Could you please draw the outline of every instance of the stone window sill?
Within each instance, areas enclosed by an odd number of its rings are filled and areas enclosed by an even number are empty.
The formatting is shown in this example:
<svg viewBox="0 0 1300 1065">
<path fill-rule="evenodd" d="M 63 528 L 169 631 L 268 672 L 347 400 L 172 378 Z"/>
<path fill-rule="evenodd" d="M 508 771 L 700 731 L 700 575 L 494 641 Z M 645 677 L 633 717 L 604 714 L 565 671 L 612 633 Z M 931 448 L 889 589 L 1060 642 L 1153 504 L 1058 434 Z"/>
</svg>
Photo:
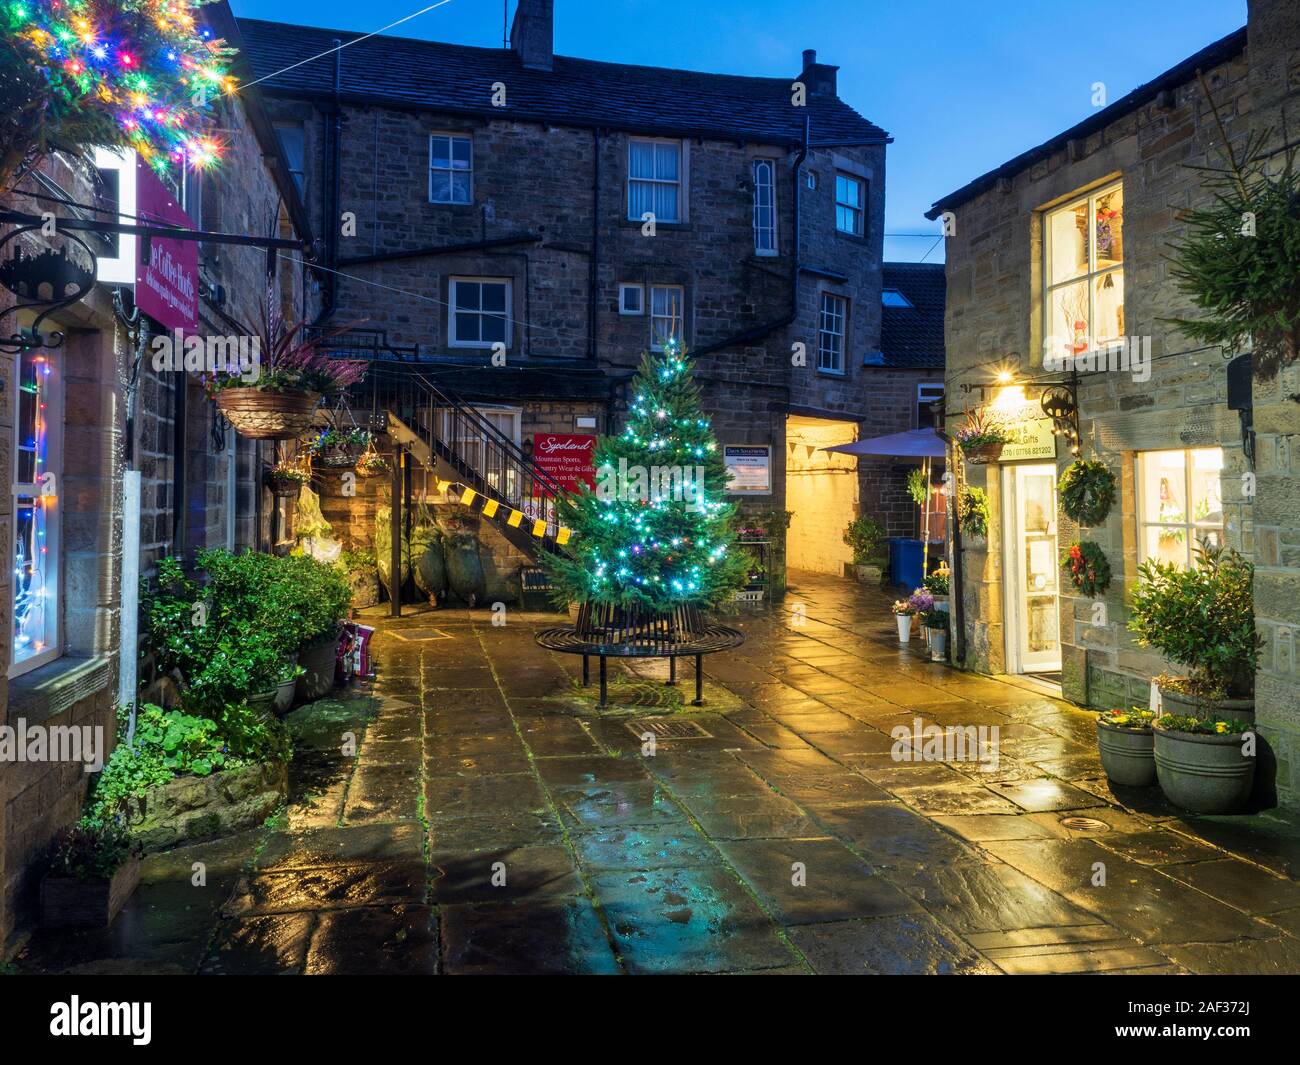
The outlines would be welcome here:
<svg viewBox="0 0 1300 1065">
<path fill-rule="evenodd" d="M 10 721 L 22 716 L 31 725 L 55 716 L 81 700 L 107 689 L 113 680 L 113 659 L 108 656 L 64 656 L 11 680 L 8 686 L 8 717 Z"/>
</svg>

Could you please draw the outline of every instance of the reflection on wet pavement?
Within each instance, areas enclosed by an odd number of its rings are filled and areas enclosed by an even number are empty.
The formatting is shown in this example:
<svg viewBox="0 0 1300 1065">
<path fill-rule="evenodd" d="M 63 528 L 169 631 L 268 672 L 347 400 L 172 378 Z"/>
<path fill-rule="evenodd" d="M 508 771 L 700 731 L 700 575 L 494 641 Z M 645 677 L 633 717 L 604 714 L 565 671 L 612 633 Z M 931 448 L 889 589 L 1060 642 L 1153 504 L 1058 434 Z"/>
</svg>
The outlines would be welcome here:
<svg viewBox="0 0 1300 1065">
<path fill-rule="evenodd" d="M 951 671 L 897 645 L 885 597 L 845 582 L 798 574 L 783 609 L 740 616 L 749 640 L 735 652 L 707 659 L 706 703 L 690 736 L 643 736 L 633 722 L 682 707 L 656 672 L 621 676 L 613 690 L 631 704 L 600 716 L 577 685 L 579 662 L 538 649 L 532 635 L 555 616 L 513 614 L 498 628 L 487 613 L 446 608 L 436 620 L 449 639 L 396 638 L 430 629 L 423 612 L 379 624 L 373 646 L 380 672 L 372 690 L 351 690 L 290 715 L 297 742 L 288 809 L 264 829 L 148 857 L 139 888 L 110 930 L 34 937 L 17 962 L 23 971 L 210 973 L 877 973 L 1300 972 L 1300 831 L 1276 811 L 1235 818 L 1184 818 L 1152 792 L 1112 793 L 1096 758 L 1092 714 L 999 680 Z M 996 760 L 926 754 L 922 740 L 897 744 L 890 731 L 901 726 L 910 736 L 979 727 L 998 730 Z"/>
</svg>

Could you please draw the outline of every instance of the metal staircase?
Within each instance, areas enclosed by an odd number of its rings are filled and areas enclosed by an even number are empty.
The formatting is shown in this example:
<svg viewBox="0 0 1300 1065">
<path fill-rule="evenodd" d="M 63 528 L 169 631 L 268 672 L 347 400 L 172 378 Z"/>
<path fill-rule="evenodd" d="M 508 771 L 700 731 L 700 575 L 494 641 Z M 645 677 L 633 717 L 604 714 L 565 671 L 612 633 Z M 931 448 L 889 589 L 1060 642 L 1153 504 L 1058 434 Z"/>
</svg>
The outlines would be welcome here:
<svg viewBox="0 0 1300 1065">
<path fill-rule="evenodd" d="M 434 476 L 474 489 L 485 500 L 496 500 L 500 505 L 489 520 L 511 544 L 535 561 L 545 552 L 563 551 L 555 541 L 557 529 L 554 505 L 559 485 L 535 465 L 525 451 L 471 405 L 410 366 L 394 366 L 374 361 L 355 399 L 357 406 L 369 401 L 376 416 L 372 429 L 382 428 Z M 533 536 L 534 520 L 547 521 L 546 536 Z M 512 510 L 524 513 L 518 526 L 509 523 Z"/>
</svg>

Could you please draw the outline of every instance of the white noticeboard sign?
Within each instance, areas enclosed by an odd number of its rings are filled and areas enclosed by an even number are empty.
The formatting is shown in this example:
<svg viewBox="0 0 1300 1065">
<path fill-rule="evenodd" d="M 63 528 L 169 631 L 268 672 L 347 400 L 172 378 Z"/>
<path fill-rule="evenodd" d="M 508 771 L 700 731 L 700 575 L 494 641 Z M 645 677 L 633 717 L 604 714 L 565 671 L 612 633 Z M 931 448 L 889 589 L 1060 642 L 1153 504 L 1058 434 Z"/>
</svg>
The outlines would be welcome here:
<svg viewBox="0 0 1300 1065">
<path fill-rule="evenodd" d="M 771 447 L 767 445 L 724 445 L 724 461 L 729 475 L 728 494 L 737 495 L 770 495 L 772 491 L 771 470 Z"/>
</svg>

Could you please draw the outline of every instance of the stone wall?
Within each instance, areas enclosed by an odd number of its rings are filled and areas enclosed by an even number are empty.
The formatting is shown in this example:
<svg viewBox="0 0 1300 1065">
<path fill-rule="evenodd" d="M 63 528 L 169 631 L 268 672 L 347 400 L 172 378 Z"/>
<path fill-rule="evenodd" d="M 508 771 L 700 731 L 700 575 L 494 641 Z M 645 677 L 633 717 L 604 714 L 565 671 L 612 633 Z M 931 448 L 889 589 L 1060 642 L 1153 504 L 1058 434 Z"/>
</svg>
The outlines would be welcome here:
<svg viewBox="0 0 1300 1065">
<path fill-rule="evenodd" d="M 1278 790 L 1294 801 L 1296 783 L 1287 777 L 1297 722 L 1293 648 L 1298 550 L 1288 551 L 1297 492 L 1288 454 L 1300 422 L 1280 397 L 1297 389 L 1294 381 L 1256 382 L 1256 425 L 1261 428 L 1257 496 L 1249 495 L 1238 415 L 1227 408 L 1225 364 L 1232 353 L 1199 347 L 1169 321 L 1196 314 L 1189 300 L 1178 291 L 1167 256 L 1183 230 L 1177 211 L 1209 200 L 1194 166 L 1216 163 L 1220 132 L 1202 88 L 1195 78 L 955 206 L 955 233 L 947 240 L 948 417 L 960 413 L 960 386 L 981 386 L 967 401 L 972 405 L 994 399 L 998 370 L 1013 370 L 1022 381 L 1042 375 L 1043 210 L 1092 188 L 1122 179 L 1124 198 L 1124 333 L 1151 340 L 1150 380 L 1123 372 L 1096 372 L 1080 377 L 1079 404 L 1084 456 L 1103 460 L 1116 476 L 1121 496 L 1103 526 L 1081 530 L 1059 514 L 1058 542 L 1088 539 L 1102 545 L 1115 575 L 1110 589 L 1099 601 L 1064 594 L 1061 599 L 1064 693 L 1082 704 L 1105 707 L 1147 702 L 1150 677 L 1168 667 L 1158 655 L 1136 645 L 1126 626 L 1138 552 L 1136 457 L 1143 451 L 1218 446 L 1225 456 L 1220 482 L 1226 542 L 1257 562 L 1257 611 L 1266 645 L 1259 686 L 1261 730 L 1279 751 Z M 1259 123 L 1261 100 L 1294 108 L 1295 60 L 1295 14 L 1272 2 L 1251 4 L 1250 65 L 1244 52 L 1204 72 L 1235 149 Z M 963 559 L 966 666 L 994 673 L 1005 670 L 1000 466 L 966 466 L 968 482 L 988 489 L 992 516 L 988 543 L 967 541 Z M 1072 461 L 1067 448 L 1058 443 L 1058 471 Z M 1256 42 L 1262 34 L 1271 42 L 1266 52 Z"/>
<path fill-rule="evenodd" d="M 514 322 L 508 360 L 547 373 L 550 359 L 591 359 L 613 379 L 629 377 L 651 339 L 649 317 L 619 315 L 619 283 L 682 285 L 686 346 L 699 350 L 747 330 L 777 322 L 791 312 L 794 226 L 793 153 L 786 147 L 691 139 L 684 142 L 686 181 L 682 223 L 659 223 L 652 237 L 626 218 L 628 136 L 624 134 L 344 104 L 342 111 L 341 210 L 355 219 L 355 235 L 339 237 L 338 321 L 366 320 L 385 329 L 392 343 L 419 345 L 422 356 L 468 354 L 447 344 L 448 280 L 454 276 L 511 278 Z M 876 146 L 812 150 L 799 177 L 802 272 L 793 324 L 700 357 L 697 367 L 703 399 L 721 443 L 769 445 L 774 457 L 774 507 L 785 504 L 785 415 L 791 410 L 864 422 L 860 435 L 875 435 L 873 396 L 882 374 L 861 365 L 864 352 L 879 349 L 885 148 Z M 428 136 L 435 130 L 473 136 L 473 204 L 451 205 L 428 203 Z M 339 223 L 325 218 L 327 105 L 271 97 L 277 120 L 304 126 L 307 202 L 321 233 Z M 752 225 L 752 165 L 757 157 L 777 160 L 778 253 L 775 257 L 754 255 Z M 844 376 L 816 370 L 820 292 L 830 290 L 850 300 Z M 849 170 L 868 181 L 866 238 L 847 237 L 834 231 L 835 170 Z M 377 262 L 360 259 L 517 236 L 529 238 L 513 245 Z M 803 344 L 807 359 L 793 365 L 794 345 Z M 595 296 L 595 336 L 589 322 L 589 301 Z M 517 401 L 504 385 L 495 402 Z"/>
<path fill-rule="evenodd" d="M 1255 585 L 1256 626 L 1264 644 L 1256 681 L 1257 717 L 1276 764 L 1276 787 L 1283 801 L 1300 804 L 1300 664 L 1296 661 L 1300 621 L 1300 400 L 1300 366 L 1293 362 L 1273 375 L 1260 368 L 1254 380 L 1254 423 L 1257 436 L 1257 493 L 1254 511 L 1256 580 Z M 1271 130 L 1270 149 L 1294 140 L 1300 125 L 1300 6 L 1280 0 L 1250 0 L 1248 38 L 1253 125 L 1257 131 Z"/>
</svg>

